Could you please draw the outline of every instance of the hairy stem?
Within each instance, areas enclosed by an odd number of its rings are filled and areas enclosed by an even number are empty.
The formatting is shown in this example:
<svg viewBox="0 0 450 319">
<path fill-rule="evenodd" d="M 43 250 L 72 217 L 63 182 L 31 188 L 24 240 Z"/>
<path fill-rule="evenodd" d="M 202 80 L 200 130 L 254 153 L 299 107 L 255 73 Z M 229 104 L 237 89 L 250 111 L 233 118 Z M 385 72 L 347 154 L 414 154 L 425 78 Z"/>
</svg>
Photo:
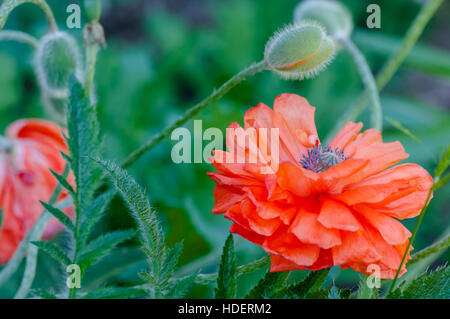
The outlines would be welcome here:
<svg viewBox="0 0 450 319">
<path fill-rule="evenodd" d="M 24 32 L 19 31 L 3 30 L 1 31 L 0 32 L 0 41 L 14 41 L 27 44 L 33 48 L 33 49 L 37 49 L 37 48 L 39 44 L 38 40 L 34 37 Z"/>
<path fill-rule="evenodd" d="M 171 125 L 166 128 L 143 145 L 130 154 L 121 164 L 122 168 L 127 168 L 133 164 L 147 152 L 153 148 L 166 138 L 177 128 L 183 125 L 208 106 L 218 100 L 235 86 L 250 76 L 254 75 L 267 69 L 266 61 L 262 61 L 248 67 L 235 75 L 221 86 L 218 90 L 214 90 L 212 94 L 196 105 L 188 110 L 183 116 Z"/>
<path fill-rule="evenodd" d="M 249 273 L 262 268 L 266 266 L 270 263 L 270 256 L 268 255 L 248 264 L 239 266 L 236 271 L 237 275 L 239 276 L 244 274 Z M 199 284 L 207 284 L 213 281 L 217 280 L 218 273 L 214 273 L 212 274 L 199 274 L 196 279 L 195 282 Z"/>
<path fill-rule="evenodd" d="M 21 5 L 26 3 L 30 3 L 34 4 L 38 6 L 42 9 L 46 16 L 49 26 L 51 32 L 58 30 L 55 18 L 51 9 L 45 0 L 5 0 L 0 8 L 0 31 L 4 26 L 8 17 L 12 10 Z"/>
<path fill-rule="evenodd" d="M 94 83 L 95 69 L 97 57 L 97 55 L 99 51 L 99 47 L 97 44 L 93 44 L 86 47 L 86 72 L 85 87 L 87 96 L 90 97 L 91 95 L 93 84 Z"/>
<path fill-rule="evenodd" d="M 376 129 L 381 132 L 382 130 L 382 110 L 379 97 L 377 86 L 375 80 L 368 64 L 364 56 L 350 39 L 343 37 L 338 37 L 337 39 L 346 49 L 351 55 L 354 61 L 357 66 L 362 80 L 366 88 L 366 93 L 369 97 L 372 107 L 372 112 L 371 123 L 372 127 Z"/>
<path fill-rule="evenodd" d="M 376 84 L 378 91 L 381 91 L 389 81 L 398 69 L 423 32 L 423 30 L 438 8 L 443 0 L 431 0 L 426 2 L 425 2 L 420 11 L 412 23 L 407 32 L 399 50 L 389 58 L 388 62 L 383 66 L 376 78 Z M 330 132 L 327 137 L 327 142 L 331 141 L 331 139 L 347 122 L 356 120 L 359 115 L 363 112 L 368 102 L 368 96 L 364 95 L 357 103 L 346 111 L 336 123 L 335 127 Z"/>
<path fill-rule="evenodd" d="M 411 266 L 432 255 L 440 252 L 450 247 L 450 235 L 447 235 L 446 237 L 430 246 L 413 255 L 412 255 L 411 259 L 408 263 L 408 266 Z"/>
</svg>

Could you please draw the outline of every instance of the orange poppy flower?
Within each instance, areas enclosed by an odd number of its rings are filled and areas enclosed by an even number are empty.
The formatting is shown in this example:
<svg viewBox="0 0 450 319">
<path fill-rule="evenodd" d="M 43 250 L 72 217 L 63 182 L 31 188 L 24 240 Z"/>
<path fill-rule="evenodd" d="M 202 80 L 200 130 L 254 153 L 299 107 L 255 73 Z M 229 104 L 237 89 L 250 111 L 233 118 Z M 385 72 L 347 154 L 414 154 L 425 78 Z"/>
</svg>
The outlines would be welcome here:
<svg viewBox="0 0 450 319">
<path fill-rule="evenodd" d="M 336 265 L 369 274 L 378 266 L 380 278 L 393 278 L 399 266 L 411 234 L 398 220 L 417 216 L 425 204 L 426 198 L 433 182 L 426 170 L 415 164 L 402 164 L 391 167 L 409 156 L 399 142 L 383 143 L 381 134 L 373 128 L 361 133 L 362 123 L 347 123 L 327 146 L 320 145 L 314 121 L 315 109 L 302 97 L 291 94 L 282 94 L 276 98 L 273 110 L 262 103 L 246 112 L 244 119 L 244 129 L 255 128 L 256 134 L 247 134 L 248 143 L 236 142 L 236 135 L 227 134 L 227 152 L 214 150 L 212 162 L 218 173 L 207 173 L 216 183 L 214 190 L 215 205 L 212 212 L 224 215 L 233 222 L 230 232 L 235 233 L 263 247 L 271 256 L 271 271 L 304 270 L 318 270 Z M 271 151 L 260 151 L 275 138 L 279 139 L 278 166 Z M 261 138 L 260 128 L 277 128 L 277 134 L 272 133 Z M 277 167 L 271 174 L 261 174 L 261 168 Z M 256 151 L 258 159 L 256 164 L 248 160 L 248 156 Z M 224 157 L 236 158 L 237 154 L 245 154 L 245 159 L 238 156 L 238 161 L 224 161 Z M 238 123 L 232 123 L 229 128 L 239 128 Z M 407 270 L 403 267 L 401 274 Z"/>
<path fill-rule="evenodd" d="M 2 225 L 0 232 L 0 264 L 6 263 L 12 256 L 25 235 L 32 227 L 44 209 L 39 201 L 48 201 L 58 182 L 48 169 L 60 173 L 64 170 L 65 162 L 60 152 L 67 152 L 67 147 L 60 127 L 51 122 L 34 119 L 22 119 L 11 124 L 6 131 L 6 136 L 0 136 L 0 207 L 3 211 Z M 49 238 L 62 229 L 62 225 L 54 218 L 44 230 L 43 238 Z M 73 209 L 69 208 L 64 211 L 69 215 L 73 215 Z M 63 193 L 59 199 L 67 197 L 67 193 Z"/>
</svg>

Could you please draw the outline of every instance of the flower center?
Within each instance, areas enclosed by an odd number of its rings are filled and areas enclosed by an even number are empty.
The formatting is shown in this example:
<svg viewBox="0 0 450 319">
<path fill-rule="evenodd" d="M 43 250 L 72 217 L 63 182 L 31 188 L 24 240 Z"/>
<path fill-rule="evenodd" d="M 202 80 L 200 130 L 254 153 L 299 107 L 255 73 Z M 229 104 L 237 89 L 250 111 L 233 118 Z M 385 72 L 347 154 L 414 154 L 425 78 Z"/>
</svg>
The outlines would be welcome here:
<svg viewBox="0 0 450 319">
<path fill-rule="evenodd" d="M 320 146 L 315 146 L 311 149 L 308 149 L 307 154 L 303 155 L 303 158 L 299 162 L 304 168 L 312 171 L 318 173 L 322 172 L 333 166 L 342 162 L 350 158 L 345 156 L 344 151 L 337 148 L 333 150 L 330 146 L 326 146 L 318 145 Z"/>
</svg>

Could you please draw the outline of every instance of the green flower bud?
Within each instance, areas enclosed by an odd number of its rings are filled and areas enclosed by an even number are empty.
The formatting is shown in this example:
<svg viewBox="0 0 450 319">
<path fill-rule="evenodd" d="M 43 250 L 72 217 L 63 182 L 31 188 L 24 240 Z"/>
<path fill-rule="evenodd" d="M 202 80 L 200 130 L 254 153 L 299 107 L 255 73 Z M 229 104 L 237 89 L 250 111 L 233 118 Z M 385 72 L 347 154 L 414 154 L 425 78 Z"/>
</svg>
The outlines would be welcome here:
<svg viewBox="0 0 450 319">
<path fill-rule="evenodd" d="M 334 37 L 339 36 L 348 38 L 353 30 L 352 16 L 348 9 L 340 3 L 332 0 L 308 0 L 300 3 L 296 8 L 294 12 L 294 22 L 299 23 L 305 21 L 315 21 L 322 25 L 326 30 L 328 34 Z"/>
<path fill-rule="evenodd" d="M 81 55 L 75 40 L 70 35 L 65 32 L 54 32 L 46 35 L 40 40 L 38 50 L 37 48 L 35 59 L 35 67 L 39 83 L 44 93 L 54 97 L 64 98 L 68 96 L 68 92 L 67 87 L 70 76 L 74 74 L 78 79 L 82 79 L 82 68 Z"/>
<path fill-rule="evenodd" d="M 297 79 L 310 78 L 325 68 L 332 59 L 334 55 L 334 43 L 327 35 L 324 29 L 316 23 L 303 23 L 289 26 L 276 33 L 268 42 L 265 49 L 265 60 L 271 70 L 283 77 L 289 79 Z"/>
<path fill-rule="evenodd" d="M 100 19 L 102 7 L 101 4 L 101 0 L 84 0 L 83 3 L 83 7 L 84 11 L 87 16 L 88 21 L 99 21 Z"/>
</svg>

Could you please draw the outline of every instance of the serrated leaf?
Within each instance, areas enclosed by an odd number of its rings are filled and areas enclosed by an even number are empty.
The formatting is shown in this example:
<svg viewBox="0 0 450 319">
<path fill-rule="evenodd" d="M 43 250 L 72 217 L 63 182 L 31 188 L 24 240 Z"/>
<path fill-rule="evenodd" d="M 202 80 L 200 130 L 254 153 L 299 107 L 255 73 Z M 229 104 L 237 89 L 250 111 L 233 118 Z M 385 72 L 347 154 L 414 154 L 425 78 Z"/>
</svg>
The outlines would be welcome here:
<svg viewBox="0 0 450 319">
<path fill-rule="evenodd" d="M 284 284 L 289 276 L 289 272 L 269 272 L 257 283 L 257 285 L 253 287 L 249 293 L 245 298 L 248 299 L 268 299 L 272 298 L 276 295 L 276 291 L 280 289 Z"/>
<path fill-rule="evenodd" d="M 186 294 L 195 281 L 196 277 L 197 277 L 198 273 L 195 273 L 191 275 L 183 278 L 177 279 L 170 283 L 171 285 L 166 295 L 166 298 L 173 299 L 178 299 L 186 297 Z"/>
<path fill-rule="evenodd" d="M 134 230 L 126 230 L 124 231 L 115 231 L 104 234 L 91 241 L 86 247 L 81 254 L 79 263 L 81 268 L 85 269 L 92 264 L 98 261 L 108 253 L 112 249 L 119 244 L 125 241 L 130 239 L 134 236 L 135 232 Z"/>
<path fill-rule="evenodd" d="M 72 263 L 68 256 L 58 247 L 55 245 L 51 243 L 42 241 L 34 241 L 30 243 L 32 243 L 40 249 L 47 253 L 51 256 L 56 260 L 67 266 L 71 264 Z"/>
<path fill-rule="evenodd" d="M 80 234 L 79 239 L 84 243 L 86 242 L 91 231 L 94 226 L 100 219 L 116 193 L 115 190 L 108 190 L 108 191 L 95 198 L 90 204 L 84 213 L 82 214 L 80 224 Z"/>
<path fill-rule="evenodd" d="M 165 287 L 168 283 L 178 263 L 179 258 L 182 252 L 183 247 L 183 243 L 178 243 L 172 248 L 170 248 L 166 249 L 166 253 L 164 255 L 164 263 L 163 261 L 164 266 L 161 271 L 160 276 L 159 274 L 160 280 L 159 285 Z"/>
<path fill-rule="evenodd" d="M 94 107 L 90 105 L 89 99 L 86 95 L 85 91 L 80 83 L 79 84 L 73 76 L 70 81 L 70 97 L 68 105 L 67 120 L 68 133 L 69 137 L 67 141 L 70 150 L 71 166 L 75 178 L 76 190 L 76 197 L 74 200 L 77 209 L 77 213 L 84 212 L 88 204 L 92 201 L 96 188 L 101 177 L 101 170 L 88 158 L 91 156 L 98 156 L 101 151 L 101 144 L 99 138 L 99 132 L 97 120 Z"/>
<path fill-rule="evenodd" d="M 75 192 L 71 185 L 69 183 L 66 178 L 65 178 L 61 175 L 50 169 L 50 171 L 52 174 L 57 180 L 69 193 L 73 195 Z"/>
<path fill-rule="evenodd" d="M 141 187 L 136 182 L 127 172 L 111 162 L 98 159 L 91 159 L 99 164 L 112 179 L 115 186 L 130 209 L 131 213 L 138 225 L 142 241 L 147 254 L 150 254 L 149 258 L 160 258 L 164 252 L 164 237 L 163 232 L 147 197 Z"/>
<path fill-rule="evenodd" d="M 232 299 L 236 297 L 236 257 L 235 253 L 233 236 L 234 235 L 230 234 L 227 239 L 224 246 L 222 254 L 221 263 L 219 269 L 218 277 L 217 282 L 217 287 L 215 291 L 215 298 L 220 299 Z"/>
<path fill-rule="evenodd" d="M 75 226 L 67 215 L 59 209 L 42 201 L 40 201 L 44 208 L 56 218 L 70 231 L 73 233 L 74 231 L 75 233 Z"/>
<path fill-rule="evenodd" d="M 324 269 L 317 271 L 312 271 L 304 280 L 299 283 L 291 285 L 278 291 L 275 295 L 277 298 L 290 299 L 298 299 L 307 298 L 309 294 L 319 290 L 324 283 L 326 279 L 330 269 Z"/>
<path fill-rule="evenodd" d="M 430 273 L 425 273 L 413 281 L 403 290 L 400 288 L 396 289 L 393 293 L 388 296 L 388 298 L 409 299 L 450 299 L 450 268 L 446 266 Z"/>
<path fill-rule="evenodd" d="M 163 280 L 160 276 L 165 266 L 163 262 L 167 251 L 164 241 L 164 235 L 162 229 L 156 216 L 145 193 L 132 177 L 124 170 L 119 167 L 114 163 L 97 159 L 91 159 L 97 162 L 112 179 L 115 186 L 129 208 L 132 215 L 138 226 L 140 236 L 142 245 L 142 249 L 148 257 L 150 272 L 155 282 L 160 282 Z M 154 288 L 155 297 L 159 296 L 165 288 L 157 285 Z"/>
<path fill-rule="evenodd" d="M 90 292 L 82 297 L 82 299 L 124 299 L 135 298 L 146 295 L 146 290 L 136 288 L 128 287 L 102 287 Z"/>
</svg>

